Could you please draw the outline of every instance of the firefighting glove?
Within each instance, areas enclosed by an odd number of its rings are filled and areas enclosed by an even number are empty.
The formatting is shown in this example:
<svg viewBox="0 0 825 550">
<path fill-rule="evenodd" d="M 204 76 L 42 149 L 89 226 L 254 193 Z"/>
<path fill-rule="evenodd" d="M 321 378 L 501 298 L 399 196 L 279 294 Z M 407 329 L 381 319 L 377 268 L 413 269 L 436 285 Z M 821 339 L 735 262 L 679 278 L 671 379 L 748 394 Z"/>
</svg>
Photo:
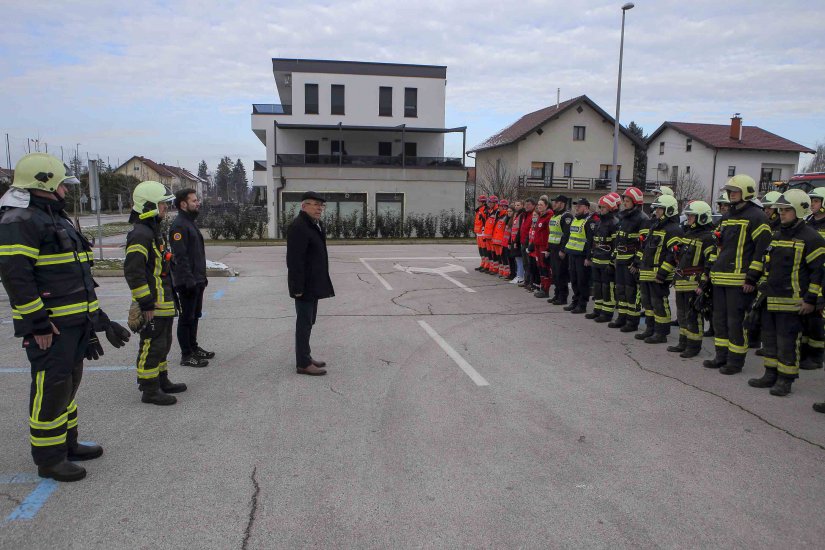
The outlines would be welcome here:
<svg viewBox="0 0 825 550">
<path fill-rule="evenodd" d="M 106 327 L 105 332 L 106 337 L 113 347 L 119 348 L 125 345 L 130 339 L 130 334 L 128 330 L 116 322 L 110 322 L 110 324 Z"/>
<path fill-rule="evenodd" d="M 85 358 L 88 360 L 96 360 L 104 355 L 104 351 L 97 336 L 93 332 L 88 341 L 85 354 Z"/>
</svg>

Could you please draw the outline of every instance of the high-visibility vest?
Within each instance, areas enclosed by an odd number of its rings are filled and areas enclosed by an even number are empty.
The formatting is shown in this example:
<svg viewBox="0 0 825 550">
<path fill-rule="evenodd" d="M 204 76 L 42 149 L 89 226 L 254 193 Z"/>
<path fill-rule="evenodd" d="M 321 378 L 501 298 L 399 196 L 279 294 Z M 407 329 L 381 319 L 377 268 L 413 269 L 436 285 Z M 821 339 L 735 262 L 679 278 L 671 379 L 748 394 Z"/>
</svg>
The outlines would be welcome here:
<svg viewBox="0 0 825 550">
<path fill-rule="evenodd" d="M 552 217 L 549 223 L 549 245 L 556 245 L 560 244 L 563 237 L 563 229 L 561 225 L 562 215 Z"/>
<path fill-rule="evenodd" d="M 569 239 L 566 246 L 566 250 L 571 251 L 583 252 L 586 244 L 586 238 L 585 225 L 588 220 L 587 216 L 582 218 L 576 218 L 571 222 Z"/>
<path fill-rule="evenodd" d="M 474 224 L 474 233 L 480 236 L 483 230 L 485 222 L 486 216 L 486 209 L 484 206 L 477 208 L 475 215 Z"/>
</svg>

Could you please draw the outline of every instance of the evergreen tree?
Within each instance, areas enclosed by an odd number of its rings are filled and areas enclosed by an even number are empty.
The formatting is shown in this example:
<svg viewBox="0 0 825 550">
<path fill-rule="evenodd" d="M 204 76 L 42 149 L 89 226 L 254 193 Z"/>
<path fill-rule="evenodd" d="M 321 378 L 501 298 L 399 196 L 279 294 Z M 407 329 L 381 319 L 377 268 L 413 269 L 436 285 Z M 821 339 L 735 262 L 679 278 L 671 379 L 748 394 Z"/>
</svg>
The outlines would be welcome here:
<svg viewBox="0 0 825 550">
<path fill-rule="evenodd" d="M 639 147 L 634 144 L 635 150 L 634 162 L 633 181 L 634 185 L 644 190 L 645 183 L 647 178 L 647 151 L 645 147 Z M 647 138 L 642 127 L 631 121 L 627 128 L 629 132 L 644 142 Z"/>
<path fill-rule="evenodd" d="M 216 195 L 224 201 L 228 201 L 230 197 L 230 190 L 231 178 L 234 167 L 233 163 L 229 157 L 225 156 L 220 161 L 217 168 L 215 178 Z"/>
<path fill-rule="evenodd" d="M 238 159 L 233 168 L 231 176 L 231 184 L 234 194 L 235 200 L 239 203 L 243 203 L 247 201 L 248 180 L 246 174 L 245 168 L 240 158 Z"/>
</svg>

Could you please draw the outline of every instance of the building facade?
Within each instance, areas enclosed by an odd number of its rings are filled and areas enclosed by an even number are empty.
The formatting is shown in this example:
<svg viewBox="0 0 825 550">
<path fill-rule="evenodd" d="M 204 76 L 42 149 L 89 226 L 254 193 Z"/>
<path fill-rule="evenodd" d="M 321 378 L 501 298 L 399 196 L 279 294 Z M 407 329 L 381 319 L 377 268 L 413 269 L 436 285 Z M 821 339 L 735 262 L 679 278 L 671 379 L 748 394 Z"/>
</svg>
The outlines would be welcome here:
<svg viewBox="0 0 825 550">
<path fill-rule="evenodd" d="M 199 196 L 203 196 L 207 182 L 185 169 L 155 162 L 145 157 L 139 156 L 134 156 L 115 170 L 115 173 L 134 176 L 140 181 L 157 181 L 165 185 L 174 192 L 182 189 L 191 188 L 196 190 Z"/>
<path fill-rule="evenodd" d="M 493 179 L 515 179 L 520 188 L 529 188 L 541 192 L 546 187 L 548 194 L 562 193 L 576 197 L 583 196 L 591 199 L 609 192 L 612 164 L 614 119 L 590 99 L 583 95 L 525 115 L 514 123 L 470 150 L 476 154 L 477 180 L 480 188 L 489 189 Z M 644 148 L 644 143 L 620 126 L 618 161 L 618 175 L 619 189 L 623 189 L 633 184 L 635 151 L 637 147 Z"/>
<path fill-rule="evenodd" d="M 297 210 L 301 194 L 309 189 L 326 195 L 328 212 L 335 212 L 342 216 L 363 216 L 371 208 L 377 213 L 437 213 L 441 210 L 463 211 L 465 176 L 463 157 L 444 157 L 444 136 L 449 133 L 465 134 L 466 128 L 445 128 L 446 67 L 438 66 L 277 58 L 272 60 L 276 86 L 281 104 L 253 104 L 251 127 L 266 149 L 266 160 L 255 161 L 252 185 L 264 188 L 270 217 L 269 236 L 278 237 L 280 216 L 292 216 Z"/>
<path fill-rule="evenodd" d="M 760 195 L 772 188 L 771 182 L 789 179 L 798 169 L 799 153 L 814 153 L 811 149 L 755 126 L 743 126 L 741 117 L 733 116 L 730 125 L 671 122 L 664 122 L 647 140 L 647 181 L 669 185 L 689 183 L 695 189 L 688 198 L 714 201 L 729 178 L 736 174 L 748 174 L 760 183 Z"/>
</svg>

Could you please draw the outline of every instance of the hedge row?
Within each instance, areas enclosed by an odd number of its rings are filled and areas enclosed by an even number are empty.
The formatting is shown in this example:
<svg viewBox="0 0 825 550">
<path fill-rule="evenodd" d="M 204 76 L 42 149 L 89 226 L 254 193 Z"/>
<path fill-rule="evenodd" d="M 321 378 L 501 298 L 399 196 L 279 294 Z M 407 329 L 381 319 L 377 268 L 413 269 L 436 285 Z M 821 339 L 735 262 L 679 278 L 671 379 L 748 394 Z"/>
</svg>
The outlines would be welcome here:
<svg viewBox="0 0 825 550">
<path fill-rule="evenodd" d="M 326 212 L 322 218 L 328 239 L 366 239 L 383 238 L 387 239 L 404 238 L 449 238 L 470 237 L 472 230 L 472 220 L 453 210 L 442 210 L 439 215 L 410 213 L 403 217 L 390 213 L 379 214 L 368 208 L 365 215 L 353 212 L 346 216 L 340 216 L 336 213 Z M 282 213 L 279 222 L 282 235 L 285 235 L 288 227 L 295 215 L 295 209 Z"/>
</svg>

